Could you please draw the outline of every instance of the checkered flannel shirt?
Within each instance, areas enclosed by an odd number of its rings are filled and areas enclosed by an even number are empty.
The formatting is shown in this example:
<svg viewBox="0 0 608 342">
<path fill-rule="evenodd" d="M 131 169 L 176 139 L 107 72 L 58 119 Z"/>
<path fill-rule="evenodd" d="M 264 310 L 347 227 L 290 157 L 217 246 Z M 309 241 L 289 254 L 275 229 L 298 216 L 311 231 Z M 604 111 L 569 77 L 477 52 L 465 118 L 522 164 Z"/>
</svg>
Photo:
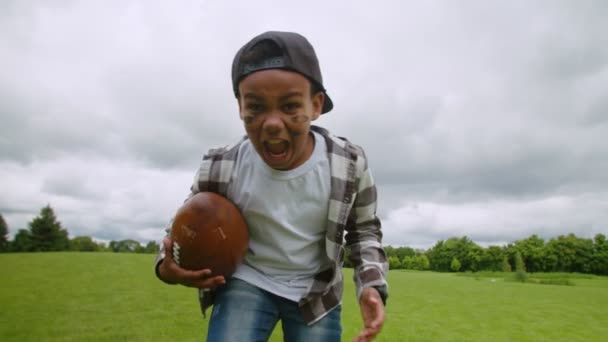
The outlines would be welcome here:
<svg viewBox="0 0 608 342">
<path fill-rule="evenodd" d="M 350 259 L 354 267 L 354 278 L 358 299 L 364 288 L 373 287 L 377 289 L 385 303 L 388 296 L 388 286 L 386 280 L 388 269 L 387 258 L 381 243 L 382 234 L 380 221 L 376 214 L 377 201 L 376 188 L 367 164 L 367 160 L 362 149 L 345 139 L 331 135 L 326 129 L 311 125 L 311 129 L 321 134 L 326 140 L 331 171 L 331 189 L 325 239 L 326 252 L 332 263 L 332 267 L 316 275 L 309 291 L 299 302 L 299 307 L 305 321 L 310 325 L 322 318 L 332 309 L 341 303 L 343 291 L 343 274 L 341 269 L 344 259 L 345 247 L 350 249 Z M 203 191 L 215 192 L 226 196 L 241 141 L 234 146 L 211 150 L 204 157 L 193 183 L 190 196 Z M 199 298 L 203 314 L 213 303 L 214 292 L 200 289 Z M 162 247 L 156 259 L 156 270 L 158 276 L 158 266 L 165 256 Z"/>
</svg>

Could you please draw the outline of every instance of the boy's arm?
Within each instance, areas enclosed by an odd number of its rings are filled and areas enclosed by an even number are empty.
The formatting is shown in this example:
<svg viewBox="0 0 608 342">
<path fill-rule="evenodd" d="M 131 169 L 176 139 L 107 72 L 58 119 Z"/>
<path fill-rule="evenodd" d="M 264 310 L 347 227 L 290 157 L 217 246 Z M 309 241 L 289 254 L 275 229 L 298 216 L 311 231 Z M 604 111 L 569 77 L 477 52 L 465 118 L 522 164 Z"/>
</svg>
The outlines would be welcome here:
<svg viewBox="0 0 608 342">
<path fill-rule="evenodd" d="M 211 271 L 208 269 L 193 271 L 182 269 L 178 264 L 174 262 L 172 255 L 172 242 L 170 239 L 170 235 L 173 218 L 165 229 L 166 235 L 161 244 L 160 250 L 155 261 L 155 274 L 159 279 L 168 284 L 181 284 L 187 286 L 199 288 L 213 288 L 226 282 L 222 276 L 211 276 Z M 208 177 L 208 171 L 210 162 L 206 156 L 195 175 L 191 190 L 189 195 L 184 202 L 200 191 L 199 186 L 201 179 L 206 180 Z"/>
<path fill-rule="evenodd" d="M 357 291 L 357 297 L 360 302 L 364 288 L 376 288 L 385 304 L 388 297 L 388 285 L 386 279 L 386 275 L 388 271 L 388 264 L 386 255 L 381 243 L 382 235 L 380 219 L 376 216 L 377 200 L 377 194 L 373 178 L 364 157 L 360 157 L 358 163 L 364 163 L 358 167 L 361 171 L 358 179 L 356 197 L 348 220 L 346 237 L 346 247 L 350 249 L 350 260 L 354 267 L 354 279 Z"/>
<path fill-rule="evenodd" d="M 172 225 L 174 219 L 173 217 L 165 228 L 165 236 L 163 240 L 160 245 L 160 249 L 155 259 L 155 273 L 157 277 L 164 282 L 168 284 L 176 284 L 173 282 L 171 282 L 161 277 L 160 271 L 160 267 L 166 257 L 167 247 L 165 241 L 169 239 Z M 191 197 L 199 191 L 195 191 L 194 186 L 197 182 L 196 180 L 198 176 L 198 170 L 197 172 L 193 186 L 191 187 L 191 191 L 187 198 L 184 201 L 184 203 Z"/>
<path fill-rule="evenodd" d="M 350 259 L 354 267 L 354 278 L 357 290 L 357 296 L 364 325 L 363 329 L 354 340 L 358 342 L 371 341 L 380 333 L 385 319 L 385 307 L 388 296 L 388 286 L 386 280 L 386 275 L 388 271 L 388 264 L 386 255 L 381 243 L 382 236 L 380 219 L 376 216 L 377 199 L 376 188 L 364 157 L 360 157 L 357 162 L 360 172 L 356 185 L 357 190 L 353 206 L 347 223 L 346 246 L 351 249 Z"/>
<path fill-rule="evenodd" d="M 163 259 L 157 264 L 156 271 L 158 278 L 169 284 L 179 284 L 190 287 L 206 289 L 213 289 L 218 286 L 224 284 L 225 280 L 223 276 L 212 276 L 212 272 L 210 269 L 194 270 L 187 270 L 180 267 L 171 256 L 172 252 L 172 241 L 166 236 L 163 241 L 163 245 L 168 256 Z"/>
</svg>

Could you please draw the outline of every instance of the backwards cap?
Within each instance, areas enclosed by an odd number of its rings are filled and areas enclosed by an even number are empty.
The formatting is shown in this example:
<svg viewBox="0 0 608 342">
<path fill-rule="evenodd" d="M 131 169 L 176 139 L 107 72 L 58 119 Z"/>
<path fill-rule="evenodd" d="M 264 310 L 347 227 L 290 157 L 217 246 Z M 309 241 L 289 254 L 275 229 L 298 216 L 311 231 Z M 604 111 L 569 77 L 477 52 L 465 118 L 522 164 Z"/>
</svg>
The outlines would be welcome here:
<svg viewBox="0 0 608 342">
<path fill-rule="evenodd" d="M 255 37 L 241 48 L 237 53 L 232 64 L 232 79 L 233 89 L 235 96 L 238 94 L 238 85 L 241 80 L 248 75 L 257 71 L 271 69 L 284 69 L 300 73 L 306 77 L 318 87 L 325 95 L 324 103 L 321 114 L 329 112 L 333 107 L 333 103 L 323 86 L 322 77 L 318 61 L 314 49 L 307 39 L 300 34 L 289 32 L 270 31 L 261 34 Z M 283 55 L 266 58 L 258 62 L 250 63 L 243 63 L 241 60 L 243 55 L 249 51 L 259 43 L 266 40 L 276 43 Z"/>
</svg>

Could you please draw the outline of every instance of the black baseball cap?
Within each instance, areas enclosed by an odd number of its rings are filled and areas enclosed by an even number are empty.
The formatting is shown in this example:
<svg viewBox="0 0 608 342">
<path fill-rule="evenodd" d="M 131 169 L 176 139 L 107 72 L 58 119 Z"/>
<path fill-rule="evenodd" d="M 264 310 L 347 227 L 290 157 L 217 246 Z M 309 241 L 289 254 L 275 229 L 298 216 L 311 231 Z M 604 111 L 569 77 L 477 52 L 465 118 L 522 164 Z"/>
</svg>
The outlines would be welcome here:
<svg viewBox="0 0 608 342">
<path fill-rule="evenodd" d="M 323 114 L 329 112 L 333 107 L 333 103 L 324 88 L 319 63 L 314 49 L 305 37 L 297 33 L 290 32 L 270 31 L 261 34 L 255 37 L 242 47 L 237 53 L 234 59 L 232 67 L 232 76 L 233 90 L 236 97 L 238 93 L 238 85 L 241 80 L 248 75 L 257 71 L 269 69 L 283 69 L 297 72 L 308 78 L 312 82 L 325 94 L 324 104 L 321 113 Z M 247 52 L 259 43 L 266 40 L 269 40 L 277 44 L 283 55 L 268 58 L 256 63 L 244 63 L 241 61 L 243 54 Z"/>
</svg>

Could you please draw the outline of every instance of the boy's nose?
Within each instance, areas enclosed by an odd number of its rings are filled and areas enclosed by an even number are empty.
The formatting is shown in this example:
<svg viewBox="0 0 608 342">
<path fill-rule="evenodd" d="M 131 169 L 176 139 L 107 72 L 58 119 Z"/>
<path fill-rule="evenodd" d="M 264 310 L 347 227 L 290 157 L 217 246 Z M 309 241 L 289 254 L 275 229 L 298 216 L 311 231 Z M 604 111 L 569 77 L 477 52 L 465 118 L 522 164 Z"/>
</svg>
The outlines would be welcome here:
<svg viewBox="0 0 608 342">
<path fill-rule="evenodd" d="M 264 125 L 263 127 L 265 131 L 269 134 L 278 134 L 283 128 L 284 127 L 284 123 L 281 114 L 273 111 L 272 113 L 269 113 L 264 121 Z"/>
</svg>

